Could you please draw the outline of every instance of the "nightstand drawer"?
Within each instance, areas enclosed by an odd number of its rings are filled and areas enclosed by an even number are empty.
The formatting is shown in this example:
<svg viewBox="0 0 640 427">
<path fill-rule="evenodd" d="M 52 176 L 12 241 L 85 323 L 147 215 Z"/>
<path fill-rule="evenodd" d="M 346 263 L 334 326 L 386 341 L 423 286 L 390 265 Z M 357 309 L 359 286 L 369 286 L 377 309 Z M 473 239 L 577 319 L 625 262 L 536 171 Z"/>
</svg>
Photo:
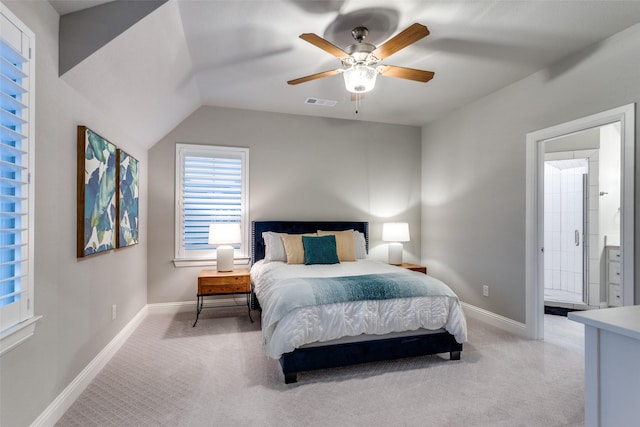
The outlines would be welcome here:
<svg viewBox="0 0 640 427">
<path fill-rule="evenodd" d="M 250 287 L 250 277 L 247 273 L 246 275 L 234 275 L 211 277 L 199 277 L 197 282 L 201 285 L 234 285 L 244 286 L 244 288 Z"/>
<path fill-rule="evenodd" d="M 237 293 L 250 292 L 250 285 L 246 283 L 237 283 L 233 284 L 220 284 L 216 285 L 204 284 L 206 285 L 201 284 L 199 287 L 200 294 L 212 294 L 233 293 Z"/>
</svg>

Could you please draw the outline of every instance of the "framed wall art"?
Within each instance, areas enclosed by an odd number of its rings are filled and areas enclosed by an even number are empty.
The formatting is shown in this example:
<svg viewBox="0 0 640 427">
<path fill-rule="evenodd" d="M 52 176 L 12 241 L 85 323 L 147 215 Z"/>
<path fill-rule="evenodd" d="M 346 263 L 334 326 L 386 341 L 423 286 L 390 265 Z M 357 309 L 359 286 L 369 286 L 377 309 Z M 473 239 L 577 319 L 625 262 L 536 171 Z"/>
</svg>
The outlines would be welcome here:
<svg viewBox="0 0 640 427">
<path fill-rule="evenodd" d="M 117 242 L 117 208 L 116 204 L 117 192 L 117 151 L 116 146 L 84 126 L 78 126 L 78 160 L 77 183 L 77 257 L 83 257 L 114 249 Z"/>
<path fill-rule="evenodd" d="M 138 223 L 139 219 L 138 210 L 138 160 L 131 156 L 123 150 L 117 149 L 119 166 L 117 179 L 119 192 L 117 203 L 118 219 L 118 232 L 117 247 L 124 247 L 133 245 L 138 243 Z"/>
</svg>

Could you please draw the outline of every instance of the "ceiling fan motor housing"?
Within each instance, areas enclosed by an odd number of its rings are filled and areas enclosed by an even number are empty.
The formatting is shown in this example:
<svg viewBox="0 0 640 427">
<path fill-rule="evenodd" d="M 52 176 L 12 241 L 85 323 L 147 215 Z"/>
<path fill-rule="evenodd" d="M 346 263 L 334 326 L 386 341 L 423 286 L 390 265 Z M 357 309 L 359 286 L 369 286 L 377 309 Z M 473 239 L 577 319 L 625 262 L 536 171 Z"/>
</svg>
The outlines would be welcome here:
<svg viewBox="0 0 640 427">
<path fill-rule="evenodd" d="M 377 62 L 377 59 L 370 56 L 371 52 L 375 50 L 376 46 L 372 44 L 363 42 L 350 45 L 344 51 L 351 56 L 342 61 L 349 64 L 365 62 L 369 64 Z"/>
<path fill-rule="evenodd" d="M 343 65 L 347 66 L 362 63 L 369 65 L 375 64 L 378 60 L 369 56 L 376 48 L 375 44 L 365 43 L 364 40 L 368 34 L 368 28 L 360 26 L 353 29 L 351 33 L 356 42 L 345 49 L 345 52 L 351 56 L 342 60 Z"/>
</svg>

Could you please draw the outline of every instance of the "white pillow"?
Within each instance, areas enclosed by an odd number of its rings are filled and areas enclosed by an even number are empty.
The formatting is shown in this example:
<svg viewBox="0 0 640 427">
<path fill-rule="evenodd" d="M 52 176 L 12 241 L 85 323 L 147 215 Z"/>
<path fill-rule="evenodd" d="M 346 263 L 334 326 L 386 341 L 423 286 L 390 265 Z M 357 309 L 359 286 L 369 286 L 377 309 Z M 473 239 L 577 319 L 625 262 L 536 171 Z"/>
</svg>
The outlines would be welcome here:
<svg viewBox="0 0 640 427">
<path fill-rule="evenodd" d="M 265 253 L 264 262 L 266 263 L 275 261 L 279 261 L 286 262 L 287 260 L 285 249 L 281 236 L 281 233 L 272 232 L 268 231 L 262 233 L 262 237 L 265 243 Z"/>
<path fill-rule="evenodd" d="M 363 259 L 367 258 L 366 242 L 364 234 L 358 231 L 354 231 L 355 251 L 356 259 Z"/>
</svg>

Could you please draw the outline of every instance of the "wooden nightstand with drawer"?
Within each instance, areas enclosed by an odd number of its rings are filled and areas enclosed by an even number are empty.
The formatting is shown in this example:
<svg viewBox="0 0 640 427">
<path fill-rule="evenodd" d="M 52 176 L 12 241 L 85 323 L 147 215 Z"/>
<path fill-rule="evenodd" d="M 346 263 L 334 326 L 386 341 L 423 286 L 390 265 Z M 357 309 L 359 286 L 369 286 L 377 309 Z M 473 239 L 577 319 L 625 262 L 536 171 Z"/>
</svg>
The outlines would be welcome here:
<svg viewBox="0 0 640 427">
<path fill-rule="evenodd" d="M 403 263 L 398 266 L 404 268 L 405 268 L 410 270 L 420 272 L 424 274 L 427 274 L 427 267 L 425 266 L 409 263 Z"/>
<path fill-rule="evenodd" d="M 239 269 L 228 272 L 219 272 L 216 270 L 205 270 L 201 271 L 198 277 L 197 306 L 197 314 L 196 319 L 193 325 L 195 328 L 199 315 L 203 308 L 204 296 L 244 294 L 247 296 L 247 303 L 249 318 L 253 322 L 251 315 L 251 298 L 252 300 L 250 274 L 248 269 Z"/>
</svg>

